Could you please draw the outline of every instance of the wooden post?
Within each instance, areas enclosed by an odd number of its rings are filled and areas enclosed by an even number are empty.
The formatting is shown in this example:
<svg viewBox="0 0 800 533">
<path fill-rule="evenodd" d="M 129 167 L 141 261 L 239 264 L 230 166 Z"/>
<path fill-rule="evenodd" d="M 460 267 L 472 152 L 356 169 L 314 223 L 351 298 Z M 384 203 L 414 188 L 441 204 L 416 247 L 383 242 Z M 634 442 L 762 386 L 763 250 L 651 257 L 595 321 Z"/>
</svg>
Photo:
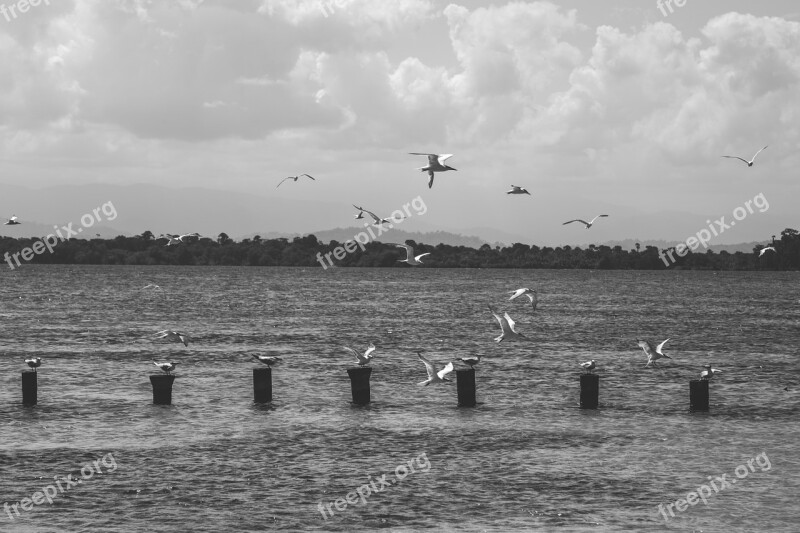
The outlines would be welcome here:
<svg viewBox="0 0 800 533">
<path fill-rule="evenodd" d="M 468 369 L 456 369 L 458 404 L 461 407 L 476 407 L 476 392 L 475 371 L 473 367 Z"/>
<path fill-rule="evenodd" d="M 351 380 L 352 402 L 358 405 L 366 405 L 370 403 L 370 386 L 369 381 L 372 370 L 371 366 L 346 369 Z"/>
<path fill-rule="evenodd" d="M 709 411 L 709 380 L 690 380 L 690 411 Z"/>
<path fill-rule="evenodd" d="M 172 388 L 175 377 L 174 375 L 159 374 L 161 375 L 151 375 L 150 379 L 153 389 L 153 403 L 156 405 L 171 405 L 172 395 Z"/>
<path fill-rule="evenodd" d="M 36 405 L 38 401 L 38 373 L 34 371 L 29 370 L 25 371 L 22 371 L 22 401 L 23 405 Z"/>
<path fill-rule="evenodd" d="M 272 376 L 270 367 L 258 367 L 253 369 L 254 402 L 259 403 L 267 403 L 272 402 Z"/>
<path fill-rule="evenodd" d="M 580 379 L 580 407 L 586 409 L 597 409 L 599 402 L 599 375 L 595 374 L 581 374 Z"/>
</svg>

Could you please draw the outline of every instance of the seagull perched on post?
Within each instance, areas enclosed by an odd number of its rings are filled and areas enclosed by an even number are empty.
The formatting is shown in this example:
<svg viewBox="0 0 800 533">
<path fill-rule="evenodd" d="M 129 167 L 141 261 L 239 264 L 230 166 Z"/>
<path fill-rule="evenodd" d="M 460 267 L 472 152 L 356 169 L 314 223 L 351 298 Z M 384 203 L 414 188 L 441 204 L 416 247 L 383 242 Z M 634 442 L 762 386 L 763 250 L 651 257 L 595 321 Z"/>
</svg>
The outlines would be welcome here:
<svg viewBox="0 0 800 533">
<path fill-rule="evenodd" d="M 357 363 L 362 367 L 365 365 L 370 363 L 372 358 L 375 356 L 370 354 L 377 348 L 373 345 L 375 344 L 370 343 L 363 355 L 358 353 L 353 349 L 349 347 L 342 347 L 357 358 Z"/>
<path fill-rule="evenodd" d="M 748 167 L 752 167 L 757 156 L 762 151 L 768 147 L 768 145 L 761 149 L 757 152 L 756 153 L 751 160 L 747 160 L 743 158 L 736 156 L 725 155 L 720 157 L 727 158 L 733 158 L 738 159 L 742 161 L 748 165 Z"/>
<path fill-rule="evenodd" d="M 12 215 L 4 225 L 17 225 L 22 224 L 18 221 L 18 217 L 16 215 Z"/>
<path fill-rule="evenodd" d="M 530 193 L 525 188 L 514 185 L 511 185 L 511 190 L 507 191 L 506 194 L 526 194 L 530 195 Z"/>
<path fill-rule="evenodd" d="M 713 376 L 713 375 L 718 373 L 722 373 L 722 371 L 717 369 L 712 368 L 708 363 L 702 367 L 706 369 L 700 373 L 701 380 L 710 380 Z"/>
<path fill-rule="evenodd" d="M 502 318 L 490 305 L 488 307 L 500 325 L 501 329 L 501 334 L 494 339 L 498 344 L 504 340 L 514 340 L 526 337 L 522 334 L 515 331 L 515 323 L 511 317 L 506 312 Z"/>
<path fill-rule="evenodd" d="M 175 370 L 176 365 L 180 363 L 174 362 L 156 362 L 154 359 L 152 363 L 163 371 L 168 375 L 170 375 L 170 372 Z"/>
<path fill-rule="evenodd" d="M 585 225 L 586 229 L 587 229 L 591 228 L 597 218 L 605 217 L 609 217 L 608 216 L 607 214 L 602 214 L 593 218 L 591 221 L 587 222 L 581 219 L 576 219 L 568 221 L 562 224 L 562 225 L 566 225 L 571 223 L 574 222 L 580 222 Z"/>
<path fill-rule="evenodd" d="M 29 357 L 25 358 L 24 362 L 31 368 L 36 372 L 36 368 L 40 366 L 42 361 L 40 357 L 36 357 L 32 356 L 33 357 Z"/>
<path fill-rule="evenodd" d="M 432 188 L 435 172 L 442 172 L 450 170 L 458 170 L 449 166 L 445 162 L 447 159 L 453 156 L 453 154 L 440 154 L 442 155 L 426 153 L 410 153 L 410 155 L 423 155 L 428 157 L 428 165 L 417 169 L 423 172 L 427 172 L 429 176 L 429 180 L 428 187 Z"/>
<path fill-rule="evenodd" d="M 771 246 L 767 246 L 763 248 L 762 248 L 759 253 L 759 257 L 763 256 L 767 251 L 777 252 L 775 251 L 777 250 L 773 247 Z"/>
<path fill-rule="evenodd" d="M 647 340 L 637 340 L 637 344 L 642 348 L 644 352 L 648 357 L 648 361 L 645 367 L 646 367 L 652 364 L 655 366 L 655 362 L 662 357 L 665 358 L 672 359 L 661 351 L 663 347 L 670 339 L 666 339 L 655 347 Z"/>
<path fill-rule="evenodd" d="M 581 367 L 585 369 L 586 373 L 592 373 L 591 371 L 595 369 L 596 367 L 596 362 L 593 358 L 592 360 L 580 364 Z"/>
<path fill-rule="evenodd" d="M 311 179 L 311 180 L 315 180 L 316 179 L 307 174 L 300 174 L 302 175 L 295 176 L 291 176 L 287 177 L 280 181 L 276 188 L 278 188 L 281 184 L 287 180 L 292 180 L 296 183 L 300 177 L 305 176 Z"/>
<path fill-rule="evenodd" d="M 411 266 L 415 266 L 423 264 L 420 259 L 425 256 L 430 255 L 430 253 L 425 253 L 418 255 L 414 256 L 414 250 L 412 246 L 403 244 L 395 244 L 396 247 L 405 248 L 407 256 L 406 259 L 401 259 L 397 262 L 405 262 Z"/>
<path fill-rule="evenodd" d="M 281 357 L 251 354 L 251 357 L 255 358 L 255 359 L 271 368 L 271 366 L 277 364 L 277 362 L 282 361 Z"/>
<path fill-rule="evenodd" d="M 459 360 L 466 364 L 471 368 L 474 368 L 474 365 L 480 363 L 482 357 L 480 354 L 474 357 L 465 357 L 459 358 Z"/>
<path fill-rule="evenodd" d="M 158 339 L 165 339 L 171 342 L 181 342 L 188 347 L 189 338 L 186 334 L 170 330 L 162 330 L 156 334 Z"/>
<path fill-rule="evenodd" d="M 432 383 L 435 384 L 452 381 L 444 377 L 444 376 L 453 371 L 453 365 L 452 361 L 446 365 L 438 372 L 436 372 L 435 368 L 431 362 L 424 357 L 421 352 L 417 352 L 419 358 L 424 364 L 426 368 L 428 379 L 417 384 L 426 386 Z"/>
<path fill-rule="evenodd" d="M 538 301 L 537 291 L 534 289 L 526 288 L 522 288 L 515 291 L 509 291 L 513 294 L 508 300 L 513 300 L 519 296 L 526 295 L 529 299 L 531 303 L 532 309 L 535 311 Z"/>
</svg>

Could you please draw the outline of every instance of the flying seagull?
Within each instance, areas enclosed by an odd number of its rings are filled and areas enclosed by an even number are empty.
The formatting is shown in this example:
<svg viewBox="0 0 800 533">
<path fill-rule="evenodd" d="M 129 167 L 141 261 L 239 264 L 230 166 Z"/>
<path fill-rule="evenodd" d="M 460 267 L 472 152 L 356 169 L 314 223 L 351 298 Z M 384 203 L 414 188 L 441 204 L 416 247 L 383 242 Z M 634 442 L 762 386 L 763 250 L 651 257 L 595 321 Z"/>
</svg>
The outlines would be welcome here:
<svg viewBox="0 0 800 533">
<path fill-rule="evenodd" d="M 508 300 L 513 300 L 518 297 L 522 295 L 526 295 L 529 299 L 531 303 L 532 309 L 535 311 L 538 301 L 537 291 L 534 289 L 526 288 L 522 288 L 515 291 L 511 291 L 512 295 Z"/>
<path fill-rule="evenodd" d="M 453 371 L 453 364 L 451 361 L 446 365 L 437 373 L 432 363 L 424 357 L 421 352 L 417 352 L 419 358 L 424 364 L 426 368 L 428 379 L 418 384 L 426 386 L 432 383 L 434 384 L 452 381 L 444 377 L 444 376 Z"/>
<path fill-rule="evenodd" d="M 480 354 L 474 357 L 465 357 L 459 358 L 459 360 L 466 364 L 470 366 L 470 368 L 474 368 L 474 365 L 480 363 L 482 357 Z"/>
<path fill-rule="evenodd" d="M 171 342 L 181 342 L 188 347 L 189 338 L 186 334 L 170 330 L 162 330 L 156 334 L 158 339 L 166 339 Z"/>
<path fill-rule="evenodd" d="M 587 222 L 581 219 L 576 219 L 568 221 L 562 224 L 562 225 L 566 225 L 575 222 L 579 222 L 585 225 L 586 229 L 587 229 L 591 228 L 597 218 L 604 217 L 608 217 L 608 215 L 604 214 L 602 214 L 595 217 L 589 222 Z"/>
<path fill-rule="evenodd" d="M 586 373 L 589 373 L 596 368 L 596 362 L 593 358 L 592 360 L 580 364 L 580 366 L 586 370 Z"/>
<path fill-rule="evenodd" d="M 360 209 L 361 211 L 365 212 L 370 215 L 373 220 L 373 226 L 379 226 L 383 224 L 391 224 L 394 220 L 394 218 L 380 218 L 372 212 L 368 210 L 354 206 L 356 209 Z M 355 217 L 358 218 L 360 217 Z"/>
<path fill-rule="evenodd" d="M 530 193 L 526 189 L 515 185 L 511 185 L 512 189 L 506 192 L 508 194 L 526 194 L 530 195 Z"/>
<path fill-rule="evenodd" d="M 354 356 L 357 360 L 356 362 L 361 366 L 363 366 L 370 363 L 372 358 L 375 356 L 370 354 L 377 348 L 373 345 L 375 344 L 370 343 L 363 355 L 358 353 L 357 351 L 349 347 L 342 347 Z"/>
<path fill-rule="evenodd" d="M 515 331 L 515 323 L 508 314 L 507 311 L 502 318 L 491 306 L 487 306 L 501 326 L 501 334 L 493 340 L 499 343 L 505 340 L 510 340 L 508 341 L 526 337 L 522 334 Z"/>
<path fill-rule="evenodd" d="M 425 253 L 415 256 L 413 247 L 408 245 L 402 244 L 395 244 L 396 247 L 404 248 L 406 250 L 407 258 L 405 259 L 397 260 L 400 262 L 407 262 L 410 266 L 415 266 L 423 264 L 420 259 L 425 256 L 431 253 Z"/>
<path fill-rule="evenodd" d="M 177 364 L 180 364 L 176 362 L 156 362 L 154 359 L 152 363 L 163 371 L 168 375 L 170 375 L 170 372 L 174 371 Z"/>
<path fill-rule="evenodd" d="M 177 237 L 178 241 L 182 243 L 193 239 L 197 239 L 202 238 L 200 234 L 195 232 L 195 233 L 184 234 Z"/>
<path fill-rule="evenodd" d="M 24 361 L 30 368 L 34 369 L 34 372 L 36 372 L 36 368 L 40 366 L 42 361 L 40 357 L 35 357 L 31 356 L 33 357 L 27 357 Z"/>
<path fill-rule="evenodd" d="M 708 363 L 702 367 L 706 369 L 700 373 L 701 380 L 710 380 L 714 375 L 718 373 L 722 373 L 722 371 L 717 369 L 712 368 Z"/>
<path fill-rule="evenodd" d="M 743 158 L 736 156 L 724 155 L 723 158 L 733 158 L 738 159 L 742 161 L 748 165 L 748 167 L 752 167 L 756 158 L 759 154 L 762 151 L 768 147 L 768 145 L 761 149 L 757 152 L 756 153 L 750 161 L 747 160 Z"/>
<path fill-rule="evenodd" d="M 18 221 L 18 217 L 14 215 L 12 215 L 4 225 L 17 225 L 22 224 Z"/>
<path fill-rule="evenodd" d="M 410 153 L 410 155 L 423 155 L 428 157 L 428 165 L 417 169 L 423 172 L 427 172 L 429 176 L 429 181 L 428 186 L 432 189 L 434 178 L 434 172 L 442 172 L 456 169 L 447 165 L 445 161 L 454 155 L 452 154 L 440 154 L 442 155 L 426 153 Z"/>
<path fill-rule="evenodd" d="M 661 351 L 663 347 L 670 339 L 666 339 L 655 347 L 649 341 L 643 340 L 637 340 L 637 344 L 642 348 L 644 352 L 648 357 L 648 361 L 645 367 L 646 367 L 652 364 L 655 366 L 655 362 L 662 357 L 665 358 L 672 359 Z"/>
<path fill-rule="evenodd" d="M 251 357 L 255 358 L 255 359 L 271 368 L 271 366 L 277 364 L 277 362 L 282 361 L 281 357 L 251 354 Z"/>
<path fill-rule="evenodd" d="M 777 252 L 775 248 L 771 246 L 767 246 L 767 247 L 762 248 L 759 253 L 759 257 L 763 256 L 767 251 Z"/>
<path fill-rule="evenodd" d="M 287 177 L 280 181 L 276 188 L 278 188 L 281 184 L 287 180 L 292 180 L 296 183 L 300 177 L 305 176 L 311 179 L 311 180 L 315 180 L 316 179 L 307 174 L 300 174 L 302 175 L 295 176 L 291 176 Z"/>
</svg>

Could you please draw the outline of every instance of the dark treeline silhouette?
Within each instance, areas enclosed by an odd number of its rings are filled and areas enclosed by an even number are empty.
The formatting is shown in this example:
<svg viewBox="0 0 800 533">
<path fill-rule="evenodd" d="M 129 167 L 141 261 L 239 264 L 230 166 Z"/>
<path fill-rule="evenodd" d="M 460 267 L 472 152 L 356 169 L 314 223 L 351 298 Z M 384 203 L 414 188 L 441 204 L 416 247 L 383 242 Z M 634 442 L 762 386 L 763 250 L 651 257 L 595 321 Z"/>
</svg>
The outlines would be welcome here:
<svg viewBox="0 0 800 533">
<path fill-rule="evenodd" d="M 405 251 L 391 244 L 373 242 L 366 244 L 365 249 L 346 253 L 342 244 L 332 240 L 329 244 L 321 244 L 314 235 L 290 239 L 282 238 L 264 240 L 257 236 L 237 242 L 222 233 L 215 239 L 202 238 L 172 246 L 165 246 L 166 239 L 156 239 L 150 231 L 133 237 L 118 236 L 112 239 L 71 239 L 52 246 L 52 254 L 47 250 L 36 254 L 28 261 L 18 254 L 20 263 L 45 264 L 173 265 L 284 266 L 332 267 L 323 257 L 329 253 L 330 260 L 337 267 L 409 267 L 397 260 L 405 258 Z M 786 229 L 771 243 L 776 252 L 768 251 L 759 258 L 760 245 L 750 253 L 706 252 L 701 248 L 680 258 L 672 247 L 674 262 L 669 259 L 668 251 L 651 246 L 641 247 L 637 242 L 636 249 L 624 250 L 619 246 L 557 247 L 538 247 L 518 243 L 507 247 L 484 245 L 479 249 L 441 244 L 434 246 L 408 241 L 417 254 L 431 252 L 423 259 L 424 265 L 416 268 L 509 268 L 661 270 L 665 269 L 724 270 L 800 270 L 800 236 L 795 229 Z M 5 262 L 16 268 L 14 256 L 27 248 L 34 250 L 41 239 L 1 237 L 0 242 L 0 255 Z M 332 254 L 338 247 L 340 260 Z"/>
</svg>

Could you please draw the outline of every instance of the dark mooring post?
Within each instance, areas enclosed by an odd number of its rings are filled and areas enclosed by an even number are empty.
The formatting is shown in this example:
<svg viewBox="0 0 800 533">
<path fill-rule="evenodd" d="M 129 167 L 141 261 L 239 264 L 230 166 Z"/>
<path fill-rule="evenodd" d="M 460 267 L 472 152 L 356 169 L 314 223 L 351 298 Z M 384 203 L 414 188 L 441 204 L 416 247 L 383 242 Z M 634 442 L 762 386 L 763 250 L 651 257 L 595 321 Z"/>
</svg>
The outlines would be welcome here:
<svg viewBox="0 0 800 533">
<path fill-rule="evenodd" d="M 690 411 L 709 411 L 709 380 L 690 380 Z"/>
<path fill-rule="evenodd" d="M 22 401 L 24 405 L 36 405 L 38 400 L 38 374 L 34 371 L 22 371 Z"/>
<path fill-rule="evenodd" d="M 360 405 L 365 405 L 370 403 L 370 385 L 369 381 L 372 370 L 372 367 L 359 367 L 357 368 L 349 368 L 347 371 L 351 381 L 351 387 L 353 403 Z"/>
<path fill-rule="evenodd" d="M 580 379 L 580 407 L 586 409 L 597 409 L 599 401 L 599 375 L 595 374 L 581 374 Z"/>
<path fill-rule="evenodd" d="M 272 402 L 272 375 L 270 367 L 259 367 L 257 368 L 253 368 L 253 380 L 254 402 L 259 403 L 267 403 Z"/>
<path fill-rule="evenodd" d="M 153 403 L 157 405 L 171 405 L 172 395 L 172 388 L 175 377 L 174 375 L 169 375 L 164 374 L 160 375 L 151 375 L 150 379 L 153 389 Z"/>
<path fill-rule="evenodd" d="M 461 407 L 476 407 L 476 392 L 475 371 L 473 367 L 468 369 L 457 369 L 456 374 L 457 386 L 458 404 Z"/>
</svg>

